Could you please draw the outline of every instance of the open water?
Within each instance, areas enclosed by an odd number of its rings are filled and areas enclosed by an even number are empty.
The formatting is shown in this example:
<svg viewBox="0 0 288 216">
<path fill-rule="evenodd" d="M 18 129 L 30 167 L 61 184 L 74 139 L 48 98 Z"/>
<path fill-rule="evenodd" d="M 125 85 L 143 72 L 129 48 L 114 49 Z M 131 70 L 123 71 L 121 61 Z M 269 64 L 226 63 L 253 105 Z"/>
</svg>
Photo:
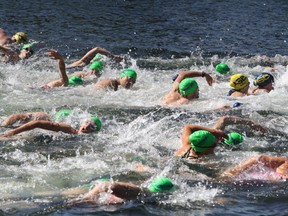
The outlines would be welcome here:
<svg viewBox="0 0 288 216">
<path fill-rule="evenodd" d="M 12 34 L 18 31 L 28 32 L 30 39 L 35 43 L 36 53 L 32 58 L 24 62 L 13 64 L 0 64 L 0 115 L 2 119 L 11 114 L 32 111 L 45 111 L 52 115 L 62 107 L 70 107 L 74 112 L 66 121 L 76 127 L 80 119 L 90 114 L 98 114 L 103 123 L 103 130 L 96 134 L 74 136 L 36 130 L 25 133 L 16 141 L 0 141 L 0 208 L 3 215 L 134 215 L 288 215 L 287 181 L 274 183 L 269 182 L 219 183 L 216 177 L 221 170 L 259 153 L 287 156 L 288 110 L 287 66 L 288 2 L 284 0 L 267 1 L 253 0 L 201 0 L 189 1 L 151 0 L 59 1 L 12 1 L 0 1 L 0 27 Z M 46 56 L 47 48 L 57 49 L 69 63 L 85 54 L 88 50 L 96 46 L 105 48 L 115 54 L 125 55 L 129 60 L 129 66 L 138 72 L 138 80 L 132 90 L 121 89 L 116 92 L 94 91 L 93 84 L 76 88 L 38 89 L 41 85 L 58 78 L 56 62 Z M 199 77 L 200 99 L 182 107 L 163 107 L 160 102 L 171 87 L 172 76 L 183 70 L 205 71 L 217 76 L 213 66 L 220 62 L 228 63 L 234 73 L 245 73 L 251 82 L 257 73 L 264 71 L 269 72 L 272 66 L 275 70 L 275 90 L 267 95 L 250 96 L 237 100 L 246 104 L 236 110 L 220 111 L 214 108 L 227 104 L 232 104 L 235 100 L 226 96 L 229 89 L 229 77 L 218 77 L 218 82 L 210 87 Z M 215 155 L 199 161 L 193 162 L 173 157 L 173 152 L 179 148 L 182 127 L 189 122 L 210 127 L 222 115 L 235 115 L 252 119 L 278 132 L 263 136 L 251 135 L 246 128 L 229 128 L 246 133 L 245 142 L 238 149 L 232 150 L 218 147 Z M 108 177 L 117 180 L 148 184 L 156 176 L 168 176 L 179 186 L 177 190 L 150 203 L 129 202 L 122 205 L 66 207 L 58 204 L 70 198 L 59 195 L 62 191 L 85 184 L 102 177 Z M 102 78 L 116 78 L 124 65 L 107 64 Z M 138 172 L 135 168 L 139 163 L 148 168 L 143 172 Z M 1 128 L 2 133 L 8 128 Z"/>
</svg>

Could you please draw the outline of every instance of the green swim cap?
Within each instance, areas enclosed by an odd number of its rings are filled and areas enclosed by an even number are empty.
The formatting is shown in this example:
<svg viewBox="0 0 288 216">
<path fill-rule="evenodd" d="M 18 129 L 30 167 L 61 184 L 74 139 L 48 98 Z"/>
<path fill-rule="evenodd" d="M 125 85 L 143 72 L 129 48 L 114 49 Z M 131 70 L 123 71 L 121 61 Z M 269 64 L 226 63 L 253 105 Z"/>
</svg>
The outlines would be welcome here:
<svg viewBox="0 0 288 216">
<path fill-rule="evenodd" d="M 148 190 L 152 192 L 160 192 L 167 191 L 173 188 L 174 184 L 172 182 L 169 178 L 161 177 L 163 178 L 158 178 L 156 179 L 149 185 Z"/>
<path fill-rule="evenodd" d="M 71 77 L 70 77 L 68 81 L 68 85 L 82 85 L 83 84 L 83 80 L 79 77 L 77 76 L 73 76 Z"/>
<path fill-rule="evenodd" d="M 92 70 L 94 70 L 101 71 L 103 68 L 103 63 L 99 61 L 96 61 L 92 63 L 89 68 Z"/>
<path fill-rule="evenodd" d="M 125 69 L 120 75 L 120 78 L 122 78 L 126 76 L 133 78 L 136 80 L 137 78 L 137 72 L 136 74 L 135 70 L 128 68 L 129 69 Z"/>
<path fill-rule="evenodd" d="M 243 137 L 240 133 L 232 132 L 228 134 L 228 139 L 224 139 L 224 143 L 230 146 L 231 145 L 235 145 L 239 144 L 243 142 Z"/>
<path fill-rule="evenodd" d="M 96 131 L 98 131 L 102 128 L 102 124 L 100 120 L 97 116 L 90 116 L 90 119 L 94 121 L 96 125 L 97 126 Z"/>
<path fill-rule="evenodd" d="M 97 53 L 92 60 L 93 61 L 98 61 L 102 60 L 105 56 L 99 53 Z"/>
<path fill-rule="evenodd" d="M 182 80 L 179 85 L 179 91 L 181 95 L 185 97 L 186 96 L 193 94 L 197 90 L 198 86 L 197 82 L 194 79 L 190 78 L 186 78 Z"/>
<path fill-rule="evenodd" d="M 32 49 L 33 48 L 33 44 L 29 43 L 24 45 L 23 45 L 21 49 L 21 51 L 27 48 L 31 48 Z"/>
<path fill-rule="evenodd" d="M 217 69 L 215 70 L 221 74 L 227 74 L 230 70 L 229 66 L 226 64 L 218 64 L 219 65 L 216 65 L 215 69 Z"/>
<path fill-rule="evenodd" d="M 196 153 L 200 153 L 205 151 L 209 148 L 215 147 L 215 141 L 216 139 L 214 135 L 208 131 L 204 130 L 199 130 L 194 132 L 189 136 L 189 140 L 191 144 L 191 146 Z"/>
<path fill-rule="evenodd" d="M 68 109 L 62 109 L 57 112 L 56 113 L 54 118 L 56 119 L 54 120 L 60 120 L 70 115 L 72 111 Z"/>
</svg>

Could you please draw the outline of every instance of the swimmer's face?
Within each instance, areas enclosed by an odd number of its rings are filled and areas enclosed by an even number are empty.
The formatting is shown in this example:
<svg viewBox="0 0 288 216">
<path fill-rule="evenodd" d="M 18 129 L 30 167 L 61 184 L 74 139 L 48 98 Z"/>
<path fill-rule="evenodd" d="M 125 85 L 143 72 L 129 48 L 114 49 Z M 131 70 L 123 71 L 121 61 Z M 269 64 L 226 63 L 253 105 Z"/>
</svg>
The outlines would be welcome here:
<svg viewBox="0 0 288 216">
<path fill-rule="evenodd" d="M 271 83 L 263 87 L 265 89 L 269 92 L 272 90 L 274 90 L 273 84 Z"/>
<path fill-rule="evenodd" d="M 130 89 L 135 83 L 136 81 L 137 80 L 131 77 L 126 76 L 121 78 L 120 79 L 120 85 L 125 88 L 128 89 Z"/>
<path fill-rule="evenodd" d="M 197 88 L 197 90 L 192 94 L 187 96 L 187 99 L 192 100 L 190 99 L 199 98 L 199 88 Z"/>
<path fill-rule="evenodd" d="M 85 119 L 80 127 L 78 132 L 81 133 L 88 133 L 95 132 L 97 128 L 97 126 L 95 122 L 93 120 L 89 119 Z"/>
<path fill-rule="evenodd" d="M 28 47 L 22 50 L 21 51 L 19 57 L 22 59 L 26 59 L 32 56 L 34 52 L 30 47 Z"/>
<path fill-rule="evenodd" d="M 250 82 L 247 83 L 247 84 L 243 89 L 244 92 L 248 92 L 250 84 Z"/>
</svg>

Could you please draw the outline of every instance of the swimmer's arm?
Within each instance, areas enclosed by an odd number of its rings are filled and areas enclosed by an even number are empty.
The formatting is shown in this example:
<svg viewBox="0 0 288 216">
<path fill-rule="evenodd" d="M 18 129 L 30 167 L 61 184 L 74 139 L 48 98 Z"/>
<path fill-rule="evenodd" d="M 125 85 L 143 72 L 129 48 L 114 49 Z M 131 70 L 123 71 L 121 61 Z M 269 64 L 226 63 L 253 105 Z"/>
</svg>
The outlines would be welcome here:
<svg viewBox="0 0 288 216">
<path fill-rule="evenodd" d="M 137 198 L 141 191 L 141 188 L 131 183 L 121 182 L 114 182 L 111 186 L 112 194 L 122 199 L 130 200 L 137 199 Z"/>
<path fill-rule="evenodd" d="M 49 121 L 41 120 L 36 120 L 29 122 L 15 129 L 9 130 L 5 132 L 4 131 L 4 136 L 10 136 L 21 133 L 27 131 L 32 130 L 36 128 L 40 128 L 43 129 L 57 132 L 61 131 L 65 133 L 72 134 L 77 134 L 77 130 L 73 128 L 69 125 L 62 123 L 53 122 Z"/>
<path fill-rule="evenodd" d="M 81 71 L 83 72 L 76 72 L 72 74 L 69 74 L 69 78 L 75 76 L 82 78 L 89 75 L 89 73 L 87 72 Z"/>
<path fill-rule="evenodd" d="M 43 112 L 32 112 L 30 113 L 20 113 L 11 115 L 1 123 L 1 126 L 10 126 L 17 122 L 24 123 L 26 123 L 33 120 L 49 120 L 50 118 L 50 117 L 47 113 Z"/>
<path fill-rule="evenodd" d="M 213 78 L 208 74 L 204 72 L 190 71 L 182 71 L 178 73 L 180 74 L 179 75 L 175 81 L 176 83 L 176 80 L 179 84 L 183 79 L 187 78 L 200 77 L 205 77 L 206 81 L 207 81 L 208 85 L 212 86 L 213 80 Z"/>
<path fill-rule="evenodd" d="M 259 156 L 255 156 L 241 163 L 237 166 L 229 169 L 222 173 L 223 178 L 225 176 L 231 177 L 236 176 L 240 174 L 252 166 L 257 164 L 261 164 L 267 167 L 274 169 L 278 168 L 281 165 L 288 162 L 288 158 L 282 157 L 278 157 L 266 155 L 257 155 Z"/>
<path fill-rule="evenodd" d="M 15 114 L 11 115 L 1 123 L 1 126 L 10 126 L 17 122 L 18 121 L 24 121 L 28 119 L 29 117 L 30 116 L 25 113 L 18 113 L 20 114 Z"/>
<path fill-rule="evenodd" d="M 98 82 L 97 82 L 95 86 L 95 87 L 97 90 L 107 88 L 109 89 L 113 89 L 115 92 L 118 88 L 118 85 L 117 85 L 115 80 L 102 80 Z"/>
<path fill-rule="evenodd" d="M 10 49 L 0 45 L 0 52 L 1 52 L 6 55 L 16 54 L 15 53 L 15 52 Z"/>
<path fill-rule="evenodd" d="M 217 121 L 213 127 L 213 128 L 217 129 L 224 130 L 227 125 L 240 124 L 246 125 L 250 126 L 250 128 L 256 131 L 265 132 L 269 131 L 268 130 L 268 129 L 261 125 L 257 124 L 250 120 L 235 116 L 223 116 Z"/>
<path fill-rule="evenodd" d="M 98 53 L 106 56 L 117 62 L 119 62 L 123 60 L 123 58 L 119 56 L 115 55 L 111 53 L 107 50 L 103 48 L 97 47 L 94 48 L 87 53 L 82 59 L 85 58 L 87 58 L 86 62 L 90 62 L 97 53 L 98 55 Z"/>
<path fill-rule="evenodd" d="M 61 81 L 63 82 L 63 86 L 68 86 L 68 77 L 66 73 L 65 63 L 61 55 L 55 50 L 51 49 L 50 51 L 49 49 L 48 55 L 50 58 L 58 60 L 58 67 L 60 74 Z"/>
<path fill-rule="evenodd" d="M 234 177 L 239 175 L 244 171 L 248 169 L 250 167 L 254 165 L 259 163 L 258 159 L 259 157 L 260 156 L 256 156 L 249 159 L 247 160 L 234 167 L 228 169 L 221 174 L 221 177 Z"/>
<path fill-rule="evenodd" d="M 108 182 L 104 182 L 100 185 L 95 186 L 92 190 L 82 196 L 82 197 L 72 200 L 72 202 L 79 202 L 81 203 L 86 202 L 91 203 L 95 202 L 96 199 L 99 198 L 100 193 L 107 192 L 105 193 L 110 193 L 115 196 L 119 198 L 128 200 L 132 200 L 137 198 L 141 191 L 140 187 L 137 186 L 133 184 L 124 182 L 112 182 L 114 183 Z"/>
</svg>

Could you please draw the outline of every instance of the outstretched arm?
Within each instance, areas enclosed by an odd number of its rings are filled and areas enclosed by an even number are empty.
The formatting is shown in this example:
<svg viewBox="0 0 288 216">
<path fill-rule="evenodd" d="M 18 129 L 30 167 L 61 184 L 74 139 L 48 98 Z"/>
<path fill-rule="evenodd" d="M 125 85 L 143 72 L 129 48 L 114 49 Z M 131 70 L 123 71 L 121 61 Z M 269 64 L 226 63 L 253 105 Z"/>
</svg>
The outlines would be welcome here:
<svg viewBox="0 0 288 216">
<path fill-rule="evenodd" d="M 58 51 L 56 50 L 51 49 L 50 51 L 49 49 L 48 56 L 53 59 L 58 60 L 58 66 L 60 74 L 61 81 L 62 81 L 64 86 L 68 86 L 68 77 L 66 73 L 65 63 L 62 57 Z"/>
<path fill-rule="evenodd" d="M 14 51 L 10 49 L 0 45 L 0 52 L 6 55 L 13 55 L 17 53 L 15 52 Z"/>
<path fill-rule="evenodd" d="M 9 130 L 4 132 L 4 136 L 10 136 L 21 133 L 27 131 L 32 130 L 36 128 L 40 128 L 43 129 L 57 132 L 61 131 L 65 133 L 72 134 L 77 134 L 77 130 L 73 128 L 69 125 L 62 123 L 53 122 L 49 121 L 41 120 L 35 120 L 30 122 L 29 122 L 15 129 Z"/>
<path fill-rule="evenodd" d="M 92 203 L 98 202 L 97 201 L 100 195 L 100 193 L 107 192 L 105 193 L 110 193 L 116 197 L 121 199 L 130 200 L 137 199 L 137 198 L 141 191 L 141 188 L 131 183 L 121 182 L 112 182 L 114 183 L 108 182 L 104 182 L 92 189 L 92 190 L 85 194 L 81 197 L 74 199 L 69 202 L 71 204 Z"/>
<path fill-rule="evenodd" d="M 276 169 L 275 170 L 281 165 L 288 162 L 288 158 L 282 157 L 277 157 L 266 155 L 257 155 L 259 156 L 255 156 L 243 162 L 235 167 L 231 168 L 227 170 L 220 175 L 223 177 L 232 177 L 240 175 L 243 172 L 249 168 L 257 164 L 261 164 L 272 169 Z"/>
<path fill-rule="evenodd" d="M 1 124 L 1 126 L 10 126 L 17 122 L 22 123 L 20 124 L 26 123 L 33 120 L 49 120 L 50 118 L 48 114 L 43 112 L 33 112 L 29 113 L 20 113 L 11 115 L 4 120 Z"/>
<path fill-rule="evenodd" d="M 81 59 L 76 61 L 69 65 L 70 69 L 72 67 L 83 66 L 88 65 L 95 55 L 98 54 L 98 53 L 106 56 L 117 62 L 119 62 L 123 60 L 123 58 L 119 56 L 115 55 L 111 53 L 107 50 L 103 48 L 97 47 L 95 47 L 86 53 Z"/>
<path fill-rule="evenodd" d="M 227 138 L 227 136 L 223 131 L 215 129 L 202 126 L 198 125 L 185 125 L 183 129 L 181 140 L 182 146 L 181 144 L 181 148 L 177 151 L 175 153 L 176 156 L 180 156 L 184 154 L 191 148 L 191 144 L 189 140 L 189 136 L 194 132 L 200 130 L 205 130 L 210 132 L 211 133 L 219 140 L 223 138 Z"/>
<path fill-rule="evenodd" d="M 217 121 L 213 127 L 213 128 L 217 129 L 224 130 L 227 125 L 239 124 L 246 125 L 250 126 L 250 128 L 256 131 L 258 131 L 263 132 L 263 133 L 268 131 L 268 129 L 263 126 L 252 121 L 248 119 L 240 118 L 242 117 L 232 116 L 223 116 Z"/>
<path fill-rule="evenodd" d="M 188 71 L 183 71 L 179 72 L 179 75 L 175 81 L 176 82 L 180 83 L 183 79 L 187 78 L 200 77 L 205 77 L 206 80 L 209 86 L 212 86 L 213 80 L 213 78 L 208 74 L 204 72 Z"/>
</svg>

